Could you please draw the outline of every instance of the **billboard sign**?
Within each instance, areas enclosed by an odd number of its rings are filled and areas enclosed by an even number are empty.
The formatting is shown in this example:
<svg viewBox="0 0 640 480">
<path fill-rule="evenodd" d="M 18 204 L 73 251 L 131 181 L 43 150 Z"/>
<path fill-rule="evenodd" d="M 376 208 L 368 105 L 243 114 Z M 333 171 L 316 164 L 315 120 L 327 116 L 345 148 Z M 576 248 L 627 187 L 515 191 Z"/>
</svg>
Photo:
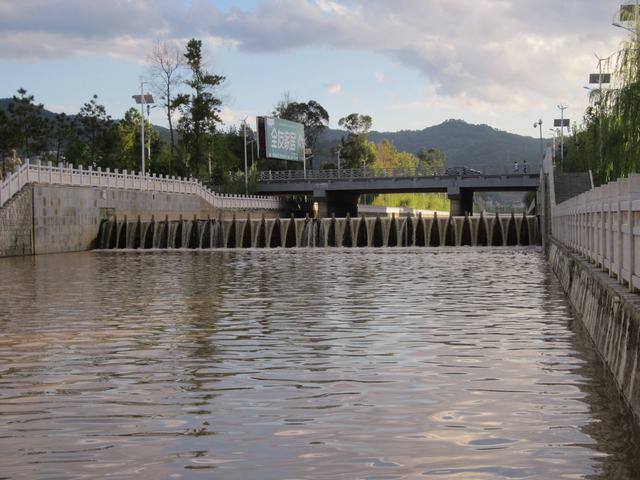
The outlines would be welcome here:
<svg viewBox="0 0 640 480">
<path fill-rule="evenodd" d="M 565 127 L 569 128 L 570 126 L 570 120 L 565 118 L 566 119 L 554 119 L 554 127 Z"/>
<path fill-rule="evenodd" d="M 302 124 L 272 117 L 258 117 L 257 121 L 259 136 L 260 155 L 264 157 L 292 161 L 304 161 L 305 144 L 304 127 Z"/>
</svg>

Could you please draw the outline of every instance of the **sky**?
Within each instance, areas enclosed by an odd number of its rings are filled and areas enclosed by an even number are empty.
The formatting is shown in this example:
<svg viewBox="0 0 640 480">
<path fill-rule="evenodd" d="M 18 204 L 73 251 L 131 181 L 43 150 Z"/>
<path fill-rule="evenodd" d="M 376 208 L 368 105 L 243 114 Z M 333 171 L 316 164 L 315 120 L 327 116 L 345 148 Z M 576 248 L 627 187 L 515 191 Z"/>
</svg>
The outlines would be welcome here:
<svg viewBox="0 0 640 480">
<path fill-rule="evenodd" d="M 611 25 L 621 0 L 180 0 L 0 0 L 0 97 L 11 97 L 21 86 L 52 111 L 75 113 L 95 94 L 111 116 L 118 119 L 134 104 L 131 96 L 139 90 L 139 77 L 149 79 L 149 55 L 158 41 L 183 49 L 190 37 L 203 40 L 204 59 L 210 71 L 227 77 L 218 93 L 223 99 L 222 117 L 227 125 L 236 125 L 246 117 L 253 123 L 256 115 L 269 114 L 286 91 L 296 101 L 316 100 L 328 110 L 334 128 L 340 118 L 354 112 L 372 115 L 374 130 L 391 131 L 426 128 L 452 118 L 485 125 L 523 135 L 538 136 L 532 124 L 541 118 L 544 137 L 549 137 L 554 118 L 559 118 L 558 104 L 568 105 L 565 116 L 579 122 L 588 103 L 587 76 L 597 71 L 597 55 L 604 58 L 615 52 L 631 33 Z M 152 111 L 152 122 L 167 125 L 159 107 Z"/>
</svg>

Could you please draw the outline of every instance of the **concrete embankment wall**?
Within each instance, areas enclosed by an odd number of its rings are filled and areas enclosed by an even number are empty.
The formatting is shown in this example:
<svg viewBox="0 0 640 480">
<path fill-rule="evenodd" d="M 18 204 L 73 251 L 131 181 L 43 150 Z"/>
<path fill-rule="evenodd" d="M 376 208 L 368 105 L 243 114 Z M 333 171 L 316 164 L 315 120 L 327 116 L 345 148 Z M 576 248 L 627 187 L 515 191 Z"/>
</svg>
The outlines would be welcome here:
<svg viewBox="0 0 640 480">
<path fill-rule="evenodd" d="M 549 261 L 572 305 L 592 339 L 596 348 L 616 382 L 618 389 L 634 413 L 636 420 L 640 422 L 640 325 L 640 297 L 630 292 L 603 272 L 564 247 L 556 241 L 552 239 L 549 250 Z"/>
<path fill-rule="evenodd" d="M 94 248 L 102 219 L 137 220 L 139 216 L 141 221 L 160 220 L 177 220 L 181 218 L 231 218 L 234 214 L 240 216 L 252 215 L 269 217 L 277 215 L 278 211 L 221 210 L 213 207 L 196 195 L 191 194 L 90 187 L 30 184 L 0 209 L 0 257 L 5 256 L 83 251 Z"/>
<path fill-rule="evenodd" d="M 0 210 L 0 257 L 7 256 L 29 255 L 33 254 L 33 194 L 32 187 L 28 186 L 20 192 Z"/>
</svg>

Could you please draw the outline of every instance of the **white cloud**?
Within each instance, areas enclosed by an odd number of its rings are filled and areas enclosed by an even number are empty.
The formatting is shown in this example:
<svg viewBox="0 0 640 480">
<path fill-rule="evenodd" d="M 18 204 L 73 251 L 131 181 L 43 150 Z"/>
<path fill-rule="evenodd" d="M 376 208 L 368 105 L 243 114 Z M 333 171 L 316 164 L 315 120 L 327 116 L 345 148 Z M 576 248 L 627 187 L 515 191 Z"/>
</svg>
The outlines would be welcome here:
<svg viewBox="0 0 640 480">
<path fill-rule="evenodd" d="M 247 124 L 251 129 L 255 129 L 255 120 L 256 116 L 254 112 L 252 112 L 245 110 L 235 110 L 229 107 L 223 107 L 219 115 L 221 119 L 223 124 L 228 126 L 237 125 L 241 125 L 244 119 L 247 118 Z"/>
<path fill-rule="evenodd" d="M 622 32 L 610 27 L 609 21 L 619 4 L 619 0 L 603 0 L 598 2 L 543 0 L 396 0 L 264 0 L 252 9 L 236 7 L 226 12 L 218 9 L 213 1 L 129 0 L 91 1 L 81 0 L 0 0 L 0 58 L 37 59 L 77 55 L 104 54 L 143 62 L 140 52 L 148 52 L 156 39 L 181 41 L 193 37 L 203 38 L 208 46 L 222 43 L 247 52 L 277 52 L 313 46 L 377 53 L 423 74 L 426 83 L 433 87 L 431 96 L 456 100 L 479 112 L 500 108 L 515 112 L 536 108 L 540 103 L 583 102 L 581 86 L 595 64 L 593 52 L 606 54 L 615 49 Z M 331 95 L 344 94 L 340 83 L 325 86 Z M 377 82 L 384 82 L 384 72 L 375 72 Z"/>
<path fill-rule="evenodd" d="M 342 86 L 340 83 L 330 83 L 325 85 L 327 92 L 331 95 L 339 96 L 343 93 Z"/>
</svg>

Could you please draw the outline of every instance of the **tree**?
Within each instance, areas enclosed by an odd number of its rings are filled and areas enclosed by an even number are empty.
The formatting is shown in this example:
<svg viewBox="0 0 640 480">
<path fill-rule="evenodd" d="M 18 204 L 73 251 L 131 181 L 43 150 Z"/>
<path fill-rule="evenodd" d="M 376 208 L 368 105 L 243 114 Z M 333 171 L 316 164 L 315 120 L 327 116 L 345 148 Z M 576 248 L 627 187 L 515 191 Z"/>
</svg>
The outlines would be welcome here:
<svg viewBox="0 0 640 480">
<path fill-rule="evenodd" d="M 185 65 L 185 58 L 177 47 L 164 42 L 162 43 L 158 41 L 154 47 L 150 57 L 151 67 L 151 73 L 154 88 L 162 101 L 162 105 L 165 110 L 167 120 L 169 128 L 170 139 L 169 174 L 172 170 L 172 165 L 175 161 L 176 151 L 173 123 L 173 115 L 178 105 L 176 104 L 174 92 L 178 87 L 182 80 L 181 75 L 181 71 Z"/>
<path fill-rule="evenodd" d="M 305 139 L 306 147 L 314 150 L 319 136 L 323 130 L 327 128 L 329 123 L 329 115 L 325 108 L 314 100 L 310 100 L 306 103 L 302 102 L 288 101 L 286 103 L 283 101 L 277 105 L 274 115 L 284 119 L 303 124 L 305 132 Z"/>
<path fill-rule="evenodd" d="M 355 168 L 364 167 L 373 163 L 375 159 L 375 145 L 368 141 L 367 135 L 372 124 L 372 120 L 370 116 L 353 113 L 339 120 L 339 125 L 345 127 L 348 132 L 346 136 L 341 139 L 340 154 L 346 168 Z"/>
<path fill-rule="evenodd" d="M 47 145 L 46 122 L 43 116 L 44 108 L 42 104 L 34 104 L 34 95 L 28 95 L 25 89 L 21 88 L 17 91 L 18 95 L 14 95 L 11 102 L 8 107 L 9 117 L 16 140 L 15 148 L 18 149 L 21 155 L 28 158 L 34 155 L 39 155 L 46 151 Z"/>
<path fill-rule="evenodd" d="M 49 129 L 51 133 L 52 151 L 53 160 L 56 164 L 67 157 L 67 153 L 78 140 L 77 135 L 77 127 L 74 118 L 68 116 L 64 113 L 55 114 L 54 120 L 50 121 Z"/>
<path fill-rule="evenodd" d="M 367 135 L 372 125 L 372 120 L 371 116 L 358 114 L 359 113 L 353 113 L 349 115 L 340 119 L 339 122 L 339 126 L 343 127 L 350 133 L 356 135 Z"/>
<path fill-rule="evenodd" d="M 421 148 L 416 155 L 418 162 L 417 167 L 425 170 L 429 174 L 440 174 L 445 172 L 445 154 L 441 150 L 430 148 L 431 149 Z"/>
<path fill-rule="evenodd" d="M 15 149 L 19 142 L 17 132 L 16 133 L 15 125 L 6 114 L 3 110 L 0 110 L 0 158 L 1 162 L 0 171 L 0 179 L 3 179 L 6 175 L 6 160 L 9 156 L 12 149 Z"/>
<path fill-rule="evenodd" d="M 140 132 L 142 117 L 140 113 L 136 108 L 133 107 L 126 111 L 123 119 L 116 122 L 115 126 L 118 142 L 118 153 L 116 157 L 117 168 L 131 170 L 135 170 L 140 158 L 141 144 L 141 137 Z M 147 125 L 145 125 L 145 138 L 147 138 Z"/>
<path fill-rule="evenodd" d="M 78 115 L 78 128 L 80 137 L 87 143 L 90 164 L 102 164 L 108 152 L 109 146 L 109 142 L 105 141 L 113 122 L 110 116 L 107 115 L 105 107 L 99 104 L 97 95 L 93 95 L 92 99 L 83 105 Z"/>
<path fill-rule="evenodd" d="M 174 105 L 181 110 L 182 116 L 179 123 L 179 128 L 182 134 L 182 138 L 189 156 L 189 168 L 192 174 L 199 176 L 200 168 L 207 156 L 210 144 L 210 136 L 214 133 L 216 124 L 221 122 L 219 114 L 222 101 L 212 93 L 225 79 L 225 77 L 208 72 L 203 65 L 202 54 L 202 40 L 191 39 L 188 43 L 185 55 L 186 61 L 191 73 L 191 78 L 185 82 L 194 92 L 190 94 L 181 94 L 176 97 Z"/>
<path fill-rule="evenodd" d="M 395 169 L 399 168 L 406 169 L 415 169 L 418 163 L 418 159 L 414 156 L 407 152 L 399 152 L 394 144 L 391 140 L 385 139 L 375 146 L 375 160 L 373 164 L 375 168 L 388 169 Z"/>
<path fill-rule="evenodd" d="M 283 118 L 284 113 L 288 108 L 290 104 L 295 102 L 291 96 L 290 91 L 284 91 L 281 98 L 274 107 L 274 109 L 271 114 L 276 117 Z"/>
</svg>

